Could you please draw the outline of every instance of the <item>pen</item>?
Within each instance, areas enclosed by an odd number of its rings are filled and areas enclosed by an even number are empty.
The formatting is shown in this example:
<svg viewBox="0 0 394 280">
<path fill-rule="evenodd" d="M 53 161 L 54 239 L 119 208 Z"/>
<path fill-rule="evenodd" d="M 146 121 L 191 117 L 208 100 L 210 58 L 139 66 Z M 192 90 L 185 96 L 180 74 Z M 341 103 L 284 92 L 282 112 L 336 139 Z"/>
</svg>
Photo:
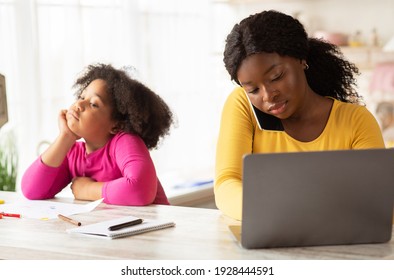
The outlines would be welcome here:
<svg viewBox="0 0 394 280">
<path fill-rule="evenodd" d="M 58 218 L 62 220 L 73 224 L 79 226 L 81 226 L 81 222 L 79 222 L 68 217 L 64 216 L 60 214 L 58 214 Z"/>
<path fill-rule="evenodd" d="M 21 218 L 21 215 L 20 214 L 16 214 L 10 213 L 1 212 L 0 214 L 5 217 L 8 217 Z"/>
<path fill-rule="evenodd" d="M 198 181 L 190 183 L 186 183 L 177 185 L 174 186 L 175 189 L 185 188 L 194 187 L 198 187 L 210 184 L 213 184 L 213 180 L 208 180 L 206 181 Z"/>
<path fill-rule="evenodd" d="M 140 224 L 144 221 L 142 219 L 139 219 L 135 220 L 127 222 L 120 224 L 115 225 L 108 227 L 108 230 L 112 231 L 120 229 L 131 226 L 139 224 Z"/>
</svg>

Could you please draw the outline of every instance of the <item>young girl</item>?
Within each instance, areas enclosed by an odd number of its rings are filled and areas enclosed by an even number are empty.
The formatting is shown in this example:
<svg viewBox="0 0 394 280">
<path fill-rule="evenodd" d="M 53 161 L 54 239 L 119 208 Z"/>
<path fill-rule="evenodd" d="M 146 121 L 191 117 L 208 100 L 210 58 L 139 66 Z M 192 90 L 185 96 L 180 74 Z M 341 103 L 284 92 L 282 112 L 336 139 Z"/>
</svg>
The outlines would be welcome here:
<svg viewBox="0 0 394 280">
<path fill-rule="evenodd" d="M 155 148 L 162 137 L 167 135 L 173 120 L 171 111 L 164 101 L 157 95 L 144 85 L 128 76 L 124 71 L 115 69 L 110 65 L 99 64 L 87 66 L 87 70 L 75 83 L 77 99 L 68 110 L 62 110 L 58 116 L 59 134 L 56 139 L 40 157 L 26 170 L 21 182 L 23 194 L 29 199 L 45 199 L 52 198 L 71 182 L 71 188 L 75 199 L 86 200 L 96 200 L 104 197 L 104 202 L 109 204 L 128 205 L 169 204 L 164 191 L 156 175 L 155 168 L 149 153 L 149 149 Z M 76 141 L 81 138 L 85 141 Z"/>
</svg>

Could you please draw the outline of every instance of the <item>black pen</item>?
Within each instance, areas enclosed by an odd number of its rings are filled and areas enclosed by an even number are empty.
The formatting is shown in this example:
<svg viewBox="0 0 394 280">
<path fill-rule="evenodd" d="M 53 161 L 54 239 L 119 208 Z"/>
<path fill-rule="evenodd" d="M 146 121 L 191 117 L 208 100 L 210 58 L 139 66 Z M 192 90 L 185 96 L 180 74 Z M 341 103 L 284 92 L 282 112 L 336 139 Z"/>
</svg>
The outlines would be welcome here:
<svg viewBox="0 0 394 280">
<path fill-rule="evenodd" d="M 115 225 L 108 227 L 108 230 L 112 231 L 121 229 L 127 227 L 128 227 L 135 225 L 140 224 L 144 221 L 142 219 L 138 219 L 136 220 L 135 220 L 127 222 L 120 224 Z"/>
</svg>

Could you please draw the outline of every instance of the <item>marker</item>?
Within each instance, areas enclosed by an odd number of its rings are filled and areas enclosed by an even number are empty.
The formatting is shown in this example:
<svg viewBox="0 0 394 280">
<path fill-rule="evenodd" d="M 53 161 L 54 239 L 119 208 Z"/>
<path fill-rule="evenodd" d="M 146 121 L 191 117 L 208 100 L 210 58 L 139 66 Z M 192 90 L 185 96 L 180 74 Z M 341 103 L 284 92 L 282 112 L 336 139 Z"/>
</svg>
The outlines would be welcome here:
<svg viewBox="0 0 394 280">
<path fill-rule="evenodd" d="M 144 221 L 141 219 L 138 219 L 131 221 L 120 224 L 115 225 L 108 227 L 108 230 L 112 231 L 121 229 L 127 227 L 129 227 L 135 225 L 141 224 Z"/>
<path fill-rule="evenodd" d="M 16 214 L 10 213 L 1 212 L 0 214 L 5 217 L 8 217 L 21 218 L 21 215 L 20 214 Z"/>
<path fill-rule="evenodd" d="M 60 214 L 58 214 L 58 218 L 62 220 L 73 224 L 79 226 L 81 226 L 81 222 L 79 222 L 68 217 L 64 216 Z"/>
</svg>

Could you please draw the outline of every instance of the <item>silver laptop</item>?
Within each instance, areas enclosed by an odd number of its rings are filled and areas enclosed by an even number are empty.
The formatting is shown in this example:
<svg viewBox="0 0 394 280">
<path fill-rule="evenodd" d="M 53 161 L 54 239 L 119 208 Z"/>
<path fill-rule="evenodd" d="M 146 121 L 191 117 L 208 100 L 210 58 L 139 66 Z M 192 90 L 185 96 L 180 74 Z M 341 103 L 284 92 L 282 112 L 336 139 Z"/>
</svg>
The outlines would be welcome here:
<svg viewBox="0 0 394 280">
<path fill-rule="evenodd" d="M 394 186 L 394 149 L 374 149 L 372 150 L 356 150 L 265 154 L 252 154 L 244 157 L 243 186 L 243 202 L 242 227 L 230 227 L 245 248 L 260 248 L 352 244 L 389 242 L 392 234 Z"/>
</svg>

